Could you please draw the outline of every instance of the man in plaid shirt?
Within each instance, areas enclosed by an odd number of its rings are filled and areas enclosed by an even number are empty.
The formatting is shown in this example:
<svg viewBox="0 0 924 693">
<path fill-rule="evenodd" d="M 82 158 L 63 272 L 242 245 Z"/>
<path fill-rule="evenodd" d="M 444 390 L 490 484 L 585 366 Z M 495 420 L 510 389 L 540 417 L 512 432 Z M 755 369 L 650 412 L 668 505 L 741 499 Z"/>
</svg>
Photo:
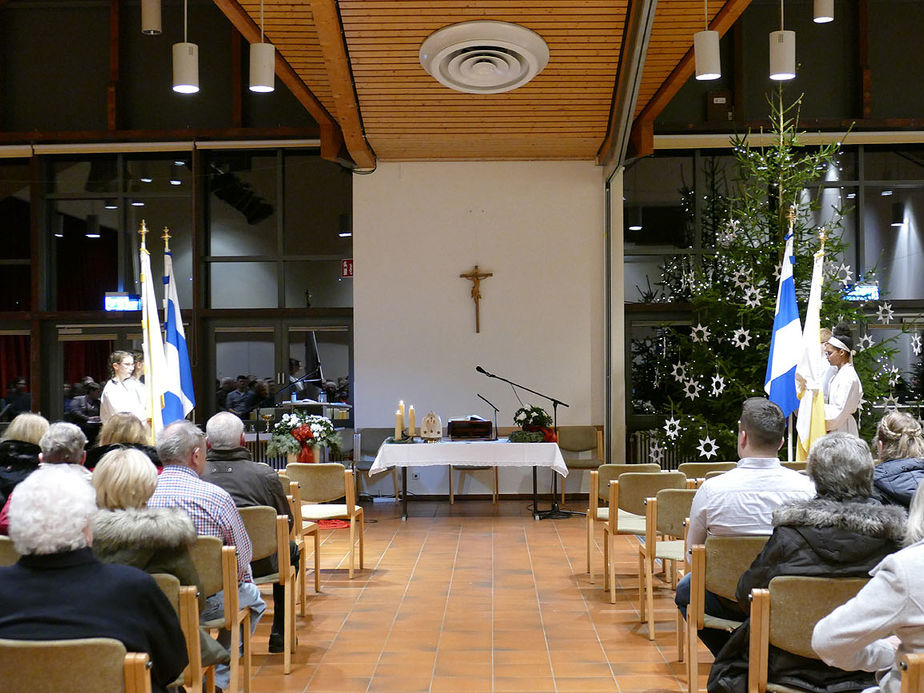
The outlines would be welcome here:
<svg viewBox="0 0 924 693">
<path fill-rule="evenodd" d="M 196 527 L 198 534 L 219 537 L 224 545 L 237 547 L 237 554 L 239 603 L 241 608 L 250 608 L 251 629 L 253 633 L 266 607 L 258 588 L 253 582 L 250 566 L 252 545 L 234 502 L 228 493 L 219 487 L 199 479 L 205 467 L 207 446 L 205 434 L 191 422 L 183 420 L 171 424 L 164 428 L 158 440 L 157 451 L 164 468 L 159 478 L 155 492 L 148 502 L 148 507 L 179 507 L 186 511 Z M 206 607 L 201 616 L 203 620 L 219 617 L 224 609 L 222 593 L 208 597 Z M 221 664 L 216 666 L 215 678 L 216 686 L 224 690 L 230 684 L 230 669 L 228 665 Z M 230 644 L 230 632 L 221 630 L 218 641 L 227 648 Z"/>
</svg>

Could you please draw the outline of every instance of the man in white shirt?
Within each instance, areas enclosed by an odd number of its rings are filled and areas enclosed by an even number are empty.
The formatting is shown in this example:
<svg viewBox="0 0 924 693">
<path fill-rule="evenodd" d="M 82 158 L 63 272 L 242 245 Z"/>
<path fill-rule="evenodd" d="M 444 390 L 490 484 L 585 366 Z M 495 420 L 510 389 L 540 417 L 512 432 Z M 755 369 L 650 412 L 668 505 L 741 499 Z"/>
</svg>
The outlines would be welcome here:
<svg viewBox="0 0 924 693">
<path fill-rule="evenodd" d="M 686 547 L 689 556 L 694 545 L 703 544 L 708 536 L 770 535 L 772 531 L 772 514 L 775 509 L 790 502 L 811 498 L 815 495 L 814 485 L 808 477 L 781 465 L 777 455 L 783 443 L 786 422 L 781 409 L 765 398 L 756 397 L 745 400 L 739 422 L 738 446 L 739 461 L 736 468 L 704 482 L 695 495 L 691 508 Z M 732 603 L 706 592 L 705 611 L 714 616 L 743 620 L 746 616 Z M 690 597 L 690 575 L 686 574 L 678 584 L 674 601 L 685 617 Z M 728 633 L 707 629 L 700 632 L 701 638 L 714 655 L 727 639 Z"/>
</svg>

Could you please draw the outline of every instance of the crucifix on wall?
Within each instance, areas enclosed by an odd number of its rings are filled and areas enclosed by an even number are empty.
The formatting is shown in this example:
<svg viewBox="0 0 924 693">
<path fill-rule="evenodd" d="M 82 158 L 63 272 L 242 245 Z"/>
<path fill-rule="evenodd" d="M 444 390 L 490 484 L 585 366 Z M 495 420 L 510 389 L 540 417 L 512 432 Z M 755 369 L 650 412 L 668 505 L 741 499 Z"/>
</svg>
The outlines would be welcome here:
<svg viewBox="0 0 924 693">
<path fill-rule="evenodd" d="M 471 295 L 475 305 L 476 329 L 476 333 L 480 333 L 480 301 L 481 299 L 480 284 L 482 280 L 493 276 L 493 273 L 487 272 L 479 272 L 479 268 L 476 264 L 473 269 L 467 273 L 459 274 L 460 278 L 464 278 L 472 281 L 473 285 L 471 291 Z"/>
</svg>

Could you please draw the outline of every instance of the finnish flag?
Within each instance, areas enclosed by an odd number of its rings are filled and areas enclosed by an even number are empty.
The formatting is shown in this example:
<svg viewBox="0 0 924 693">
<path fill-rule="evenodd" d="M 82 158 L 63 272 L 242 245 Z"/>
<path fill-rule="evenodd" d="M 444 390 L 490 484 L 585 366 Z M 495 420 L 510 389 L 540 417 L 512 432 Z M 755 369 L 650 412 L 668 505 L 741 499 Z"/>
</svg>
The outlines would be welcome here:
<svg viewBox="0 0 924 693">
<path fill-rule="evenodd" d="M 164 257 L 165 313 L 165 335 L 164 346 L 167 365 L 167 388 L 164 394 L 163 421 L 164 425 L 183 418 L 195 407 L 195 400 L 190 362 L 178 299 L 176 282 L 172 266 L 172 255 L 168 250 Z"/>
<path fill-rule="evenodd" d="M 794 259 L 793 250 L 793 233 L 786 235 L 786 245 L 780 275 L 780 281 L 764 388 L 770 400 L 779 405 L 787 417 L 798 408 L 799 402 L 796 391 L 795 375 L 803 350 L 801 326 L 796 299 L 793 274 Z"/>
</svg>

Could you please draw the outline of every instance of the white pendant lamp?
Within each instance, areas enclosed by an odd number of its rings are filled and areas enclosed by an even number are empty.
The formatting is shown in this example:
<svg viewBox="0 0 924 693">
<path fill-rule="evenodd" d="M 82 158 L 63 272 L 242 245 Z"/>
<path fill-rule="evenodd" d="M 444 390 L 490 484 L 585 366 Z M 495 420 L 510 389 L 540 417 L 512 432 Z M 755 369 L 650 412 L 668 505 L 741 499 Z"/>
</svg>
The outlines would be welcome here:
<svg viewBox="0 0 924 693">
<path fill-rule="evenodd" d="M 250 90 L 259 93 L 265 93 L 274 91 L 275 73 L 274 65 L 275 59 L 275 49 L 273 45 L 264 41 L 264 9 L 263 0 L 261 0 L 260 9 L 260 25 L 261 31 L 260 42 L 251 44 L 250 51 Z"/>
<path fill-rule="evenodd" d="M 814 23 L 826 23 L 834 21 L 834 0 L 814 0 Z"/>
<path fill-rule="evenodd" d="M 141 9 L 142 33 L 146 35 L 159 35 L 162 31 L 161 8 L 161 0 L 141 0 Z"/>
<path fill-rule="evenodd" d="M 199 92 L 198 61 L 198 48 L 197 44 L 187 42 L 187 2 L 184 0 L 184 42 L 173 44 L 173 88 L 175 92 L 187 94 Z"/>
<path fill-rule="evenodd" d="M 708 25 L 708 0 L 704 1 L 704 30 L 694 34 L 695 75 L 697 80 L 714 80 L 721 77 L 721 67 L 719 47 L 719 35 L 717 31 L 709 30 Z"/>
<path fill-rule="evenodd" d="M 771 32 L 769 38 L 770 74 L 770 79 L 778 81 L 789 80 L 796 77 L 795 44 L 795 32 L 784 30 L 783 0 L 780 1 L 780 30 Z"/>
</svg>

